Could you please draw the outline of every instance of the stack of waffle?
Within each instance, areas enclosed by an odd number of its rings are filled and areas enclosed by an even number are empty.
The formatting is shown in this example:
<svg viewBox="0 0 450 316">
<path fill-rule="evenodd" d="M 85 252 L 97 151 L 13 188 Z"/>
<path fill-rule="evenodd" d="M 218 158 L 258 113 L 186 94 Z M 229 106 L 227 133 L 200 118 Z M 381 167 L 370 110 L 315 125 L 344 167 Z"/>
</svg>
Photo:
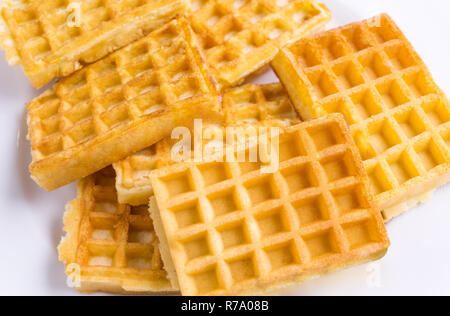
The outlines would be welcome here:
<svg viewBox="0 0 450 316">
<path fill-rule="evenodd" d="M 450 181 L 450 103 L 404 35 L 387 15 L 313 35 L 332 18 L 328 8 L 314 0 L 140 0 L 112 1 L 4 0 L 0 8 L 0 42 L 11 64 L 20 64 L 33 85 L 40 87 L 57 77 L 64 77 L 27 106 L 32 158 L 31 177 L 42 187 L 50 191 L 79 179 L 77 198 L 67 205 L 64 221 L 65 235 L 59 247 L 60 260 L 65 264 L 68 277 L 75 289 L 85 292 L 101 291 L 119 293 L 178 293 L 185 295 L 239 295 L 263 293 L 331 271 L 384 256 L 390 243 L 383 223 L 428 198 L 437 187 Z M 265 85 L 239 84 L 271 65 L 282 82 Z M 170 136 L 187 130 L 190 136 L 181 143 Z M 236 147 L 235 138 L 245 140 Z"/>
</svg>

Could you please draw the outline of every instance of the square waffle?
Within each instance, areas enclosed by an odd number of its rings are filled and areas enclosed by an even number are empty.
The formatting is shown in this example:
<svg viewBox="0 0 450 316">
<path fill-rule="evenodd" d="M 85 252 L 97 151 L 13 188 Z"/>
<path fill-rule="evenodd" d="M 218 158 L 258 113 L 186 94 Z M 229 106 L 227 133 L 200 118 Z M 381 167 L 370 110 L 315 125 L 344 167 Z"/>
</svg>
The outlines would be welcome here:
<svg viewBox="0 0 450 316">
<path fill-rule="evenodd" d="M 78 290 L 84 292 L 100 291 L 127 294 L 164 293 L 177 291 L 171 285 L 164 270 L 158 248 L 158 242 L 148 210 L 148 205 L 136 207 L 118 203 L 114 184 L 115 174 L 113 168 L 108 168 L 81 180 L 78 185 L 78 198 L 68 204 L 64 220 L 66 234 L 59 247 L 59 259 L 66 264 L 66 272 L 71 284 Z"/>
<path fill-rule="evenodd" d="M 191 29 L 184 19 L 177 19 L 142 39 L 126 47 L 62 80 L 28 105 L 29 137 L 31 141 L 33 161 L 30 167 L 32 176 L 39 185 L 48 190 L 54 189 L 91 174 L 157 142 L 169 135 L 174 127 L 190 125 L 195 118 L 214 120 L 222 120 L 220 100 L 214 83 L 200 54 Z"/>
<path fill-rule="evenodd" d="M 46 84 L 56 77 L 69 75 L 85 65 L 96 61 L 140 38 L 171 20 L 178 14 L 186 12 L 186 5 L 184 0 L 126 0 L 122 1 L 110 0 L 88 0 L 84 1 L 66 0 L 4 0 L 0 5 L 0 44 L 6 52 L 7 58 L 10 64 L 15 65 L 20 64 L 33 85 L 38 88 Z"/>
<path fill-rule="evenodd" d="M 223 95 L 223 107 L 225 119 L 225 126 L 265 125 L 268 126 L 283 126 L 297 124 L 300 121 L 281 84 L 275 84 L 261 85 L 246 85 L 236 88 L 231 88 L 226 90 Z M 154 145 L 123 160 L 112 165 L 117 173 L 116 186 L 120 202 L 135 205 L 139 205 L 147 203 L 149 198 L 153 193 L 150 179 L 150 175 L 153 170 L 158 169 L 172 163 L 171 158 L 171 149 L 175 141 L 168 138 Z M 206 146 L 211 143 L 208 140 L 207 134 L 205 129 L 203 143 Z M 195 145 L 192 141 L 191 146 Z"/>
<path fill-rule="evenodd" d="M 325 6 L 314 0 L 192 0 L 188 12 L 191 16 L 191 24 L 199 39 L 206 56 L 207 61 L 216 80 L 223 87 L 235 86 L 242 82 L 247 76 L 256 72 L 268 64 L 282 47 L 323 27 L 331 18 L 331 13 Z"/>
<path fill-rule="evenodd" d="M 161 242 L 160 250 L 169 276 L 174 285 L 178 283 L 183 295 L 236 295 L 260 293 L 293 283 L 353 264 L 382 257 L 386 253 L 389 242 L 380 211 L 369 191 L 369 180 L 343 117 L 337 114 L 288 127 L 279 139 L 280 167 L 275 173 L 261 173 L 260 163 L 225 162 L 221 163 L 181 163 L 154 171 L 151 175 L 155 196 L 149 204 L 156 231 Z"/>
<path fill-rule="evenodd" d="M 428 199 L 434 189 L 450 181 L 450 107 L 448 99 L 435 83 L 428 69 L 404 35 L 388 15 L 382 15 L 370 20 L 352 24 L 306 38 L 282 50 L 272 63 L 302 119 L 311 119 L 335 112 L 342 113 L 350 126 L 350 130 L 359 149 L 371 181 L 371 188 L 383 212 L 385 219 L 389 220 L 415 205 Z"/>
</svg>

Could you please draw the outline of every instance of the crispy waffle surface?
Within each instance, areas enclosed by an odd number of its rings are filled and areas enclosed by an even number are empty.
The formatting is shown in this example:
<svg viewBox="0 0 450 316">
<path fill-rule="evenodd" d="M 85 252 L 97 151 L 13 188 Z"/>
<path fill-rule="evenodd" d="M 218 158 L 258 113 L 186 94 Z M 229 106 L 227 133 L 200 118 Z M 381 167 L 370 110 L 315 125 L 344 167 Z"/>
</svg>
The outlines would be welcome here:
<svg viewBox="0 0 450 316">
<path fill-rule="evenodd" d="M 4 0 L 0 7 L 0 44 L 5 51 L 10 64 L 15 65 L 20 64 L 30 80 L 35 87 L 41 87 L 56 77 L 69 75 L 89 63 L 97 61 L 110 53 L 135 41 L 168 22 L 178 14 L 183 14 L 187 7 L 186 0 L 127 0 L 123 1 L 109 0 L 89 0 L 85 1 L 63 0 Z"/>
<path fill-rule="evenodd" d="M 371 181 L 371 188 L 382 210 L 386 220 L 390 220 L 413 206 L 430 198 L 432 191 L 450 180 L 450 107 L 448 99 L 435 83 L 428 69 L 404 35 L 388 15 L 382 15 L 369 20 L 352 24 L 306 38 L 282 50 L 272 63 L 302 119 L 311 119 L 335 112 L 342 113 L 349 124 L 351 132 L 359 149 Z"/>
<path fill-rule="evenodd" d="M 188 12 L 193 30 L 195 31 L 200 41 L 208 63 L 214 76 L 221 87 L 228 87 L 235 86 L 242 82 L 247 76 L 256 72 L 268 64 L 282 47 L 299 39 L 323 27 L 331 18 L 331 13 L 324 5 L 314 0 L 191 0 Z"/>
<path fill-rule="evenodd" d="M 67 205 L 64 221 L 66 234 L 59 247 L 59 259 L 66 264 L 66 272 L 73 287 L 82 292 L 92 292 L 99 291 L 128 294 L 172 293 L 177 291 L 169 282 L 160 257 L 158 246 L 158 240 L 146 205 L 135 207 L 118 203 L 114 183 L 115 174 L 113 168 L 108 168 L 81 180 L 78 185 L 78 198 Z"/>
<path fill-rule="evenodd" d="M 126 47 L 62 80 L 28 105 L 28 121 L 33 160 L 30 168 L 33 179 L 45 189 L 51 190 L 89 175 L 157 142 L 170 134 L 174 127 L 188 125 L 196 118 L 202 118 L 206 120 L 222 120 L 220 99 L 214 83 L 196 45 L 191 29 L 184 18 L 179 18 L 131 45 Z"/>
<path fill-rule="evenodd" d="M 335 114 L 327 117 L 286 128 L 280 139 L 280 169 L 273 173 L 261 173 L 260 163 L 181 163 L 157 170 L 152 175 L 152 182 L 155 194 L 150 203 L 150 210 L 161 245 L 160 249 L 170 278 L 174 285 L 179 285 L 183 295 L 236 295 L 262 293 L 354 264 L 382 257 L 390 245 L 380 211 L 369 191 L 369 183 L 358 152 L 342 116 Z"/>
<path fill-rule="evenodd" d="M 223 98 L 224 126 L 256 126 L 289 126 L 300 122 L 299 118 L 288 98 L 284 88 L 278 83 L 263 85 L 256 85 L 250 84 L 235 88 L 230 88 L 224 91 Z M 135 205 L 145 204 L 153 193 L 150 177 L 151 171 L 174 163 L 172 159 L 172 147 L 179 141 L 166 138 L 156 144 L 113 165 L 117 174 L 116 185 L 120 202 Z M 206 153 L 206 146 L 221 146 L 225 140 L 217 144 L 217 139 L 207 135 L 213 135 L 215 129 L 221 128 L 215 125 L 205 125 L 203 132 L 203 144 Z M 191 143 L 191 151 L 193 152 L 195 144 L 192 138 Z"/>
</svg>

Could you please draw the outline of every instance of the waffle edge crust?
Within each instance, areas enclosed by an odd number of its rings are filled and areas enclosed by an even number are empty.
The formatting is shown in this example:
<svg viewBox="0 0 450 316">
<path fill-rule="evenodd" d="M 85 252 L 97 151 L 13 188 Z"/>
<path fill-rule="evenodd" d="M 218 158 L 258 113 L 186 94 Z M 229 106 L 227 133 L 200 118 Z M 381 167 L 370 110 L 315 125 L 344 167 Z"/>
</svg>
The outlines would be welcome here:
<svg viewBox="0 0 450 316">
<path fill-rule="evenodd" d="M 226 89 L 223 94 L 223 107 L 225 127 L 234 126 L 242 127 L 249 126 L 289 126 L 300 122 L 299 118 L 280 83 L 260 85 L 247 84 L 236 88 Z M 120 203 L 135 205 L 140 205 L 148 203 L 149 199 L 153 194 L 150 177 L 152 171 L 166 166 L 173 163 L 171 155 L 172 147 L 177 140 L 167 138 L 142 151 L 113 164 L 116 174 L 116 186 Z M 217 128 L 217 126 L 204 126 L 204 132 L 203 147 L 210 145 L 206 132 L 209 127 Z M 191 146 L 195 145 L 192 140 Z"/>
<path fill-rule="evenodd" d="M 186 2 L 182 0 L 144 1 L 129 0 L 123 1 L 104 1 L 99 3 L 86 1 L 80 5 L 80 26 L 71 26 L 68 22 L 78 9 L 58 0 L 5 0 L 0 6 L 0 46 L 5 50 L 8 62 L 12 65 L 20 64 L 33 85 L 38 89 L 57 77 L 67 76 L 80 69 L 85 65 L 96 61 L 144 36 L 173 19 L 178 14 L 183 14 L 186 9 Z"/>
<path fill-rule="evenodd" d="M 356 147 L 348 131 L 347 124 L 341 115 L 336 114 L 286 128 L 280 138 L 280 169 L 274 173 L 264 174 L 259 168 L 262 164 L 256 163 L 251 166 L 247 163 L 181 163 L 154 171 L 151 178 L 156 198 L 150 200 L 150 210 L 160 242 L 161 253 L 173 286 L 179 285 L 183 295 L 234 295 L 261 294 L 351 265 L 381 258 L 390 245 L 380 211 L 369 191 L 369 183 Z"/>
<path fill-rule="evenodd" d="M 211 77 L 198 49 L 191 29 L 184 18 L 175 20 L 144 38 L 126 47 L 64 79 L 28 105 L 28 123 L 33 159 L 30 168 L 32 177 L 39 185 L 47 190 L 52 190 L 91 174 L 157 142 L 170 134 L 173 128 L 180 126 L 190 127 L 196 117 L 219 123 L 222 119 L 220 99 L 214 81 Z"/>
<path fill-rule="evenodd" d="M 386 220 L 390 220 L 416 205 L 429 199 L 436 188 L 450 182 L 450 103 L 443 91 L 436 85 L 427 67 L 393 20 L 388 15 L 384 14 L 368 20 L 351 24 L 305 38 L 283 49 L 272 62 L 272 66 L 286 89 L 289 96 L 301 117 L 306 120 L 337 112 L 342 113 L 350 126 L 350 130 L 363 158 L 365 167 L 370 179 L 371 188 Z"/>
<path fill-rule="evenodd" d="M 64 230 L 67 234 L 62 240 L 58 248 L 59 258 L 65 265 L 69 282 L 77 290 L 81 292 L 93 292 L 100 291 L 113 293 L 134 294 L 177 293 L 177 288 L 171 286 L 163 267 L 158 247 L 158 241 L 146 205 L 135 207 L 118 203 L 114 185 L 114 171 L 110 167 L 82 180 L 78 184 L 78 198 L 67 205 L 64 220 Z"/>
</svg>

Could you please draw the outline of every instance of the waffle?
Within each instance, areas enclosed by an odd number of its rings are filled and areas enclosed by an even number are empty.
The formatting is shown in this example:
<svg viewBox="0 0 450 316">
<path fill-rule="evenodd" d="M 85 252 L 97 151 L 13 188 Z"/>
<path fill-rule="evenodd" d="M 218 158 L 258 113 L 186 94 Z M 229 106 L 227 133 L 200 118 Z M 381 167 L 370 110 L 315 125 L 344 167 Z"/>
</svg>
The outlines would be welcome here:
<svg viewBox="0 0 450 316">
<path fill-rule="evenodd" d="M 150 202 L 150 209 L 156 230 L 161 242 L 160 248 L 169 276 L 174 285 L 178 282 L 183 295 L 236 295 L 261 293 L 353 264 L 382 257 L 390 245 L 379 209 L 369 191 L 369 183 L 358 152 L 342 116 L 335 114 L 327 117 L 288 127 L 280 137 L 280 169 L 273 173 L 262 173 L 257 162 L 253 164 L 233 162 L 217 163 L 182 163 L 154 171 L 151 176 L 156 198 Z"/>
<path fill-rule="evenodd" d="M 174 21 L 144 38 L 62 80 L 28 105 L 29 137 L 31 141 L 33 161 L 30 167 L 32 176 L 39 185 L 48 190 L 54 189 L 91 174 L 138 151 L 148 147 L 169 135 L 174 127 L 190 125 L 195 117 L 211 120 L 222 120 L 220 100 L 215 86 L 201 57 L 193 39 L 192 31 L 184 19 Z"/>
<path fill-rule="evenodd" d="M 223 105 L 225 120 L 225 126 L 244 126 L 248 125 L 285 126 L 292 125 L 299 122 L 298 116 L 294 110 L 282 86 L 278 83 L 265 85 L 246 85 L 236 88 L 227 89 L 223 96 Z M 173 163 L 171 159 L 171 149 L 175 142 L 168 138 L 113 165 L 117 174 L 116 185 L 120 202 L 135 205 L 146 204 L 153 193 L 150 179 L 150 175 L 153 170 L 158 169 Z M 203 145 L 207 146 L 215 140 L 207 139 L 208 132 L 204 131 Z"/>
<path fill-rule="evenodd" d="M 158 246 L 158 241 L 148 211 L 147 205 L 136 207 L 118 203 L 114 183 L 115 174 L 112 168 L 107 168 L 93 175 L 81 180 L 78 185 L 78 198 L 67 205 L 67 209 L 64 219 L 66 235 L 59 246 L 59 258 L 66 266 L 66 272 L 70 281 L 77 290 L 84 292 L 100 291 L 126 294 L 165 293 L 177 291 L 171 285 L 163 268 Z"/>
<path fill-rule="evenodd" d="M 433 190 L 450 180 L 450 154 L 449 150 L 450 130 L 450 107 L 448 99 L 435 83 L 428 69 L 401 31 L 388 15 L 382 15 L 370 20 L 352 24 L 306 38 L 282 50 L 272 64 L 303 119 L 311 119 L 335 112 L 342 113 L 349 124 L 351 132 L 359 149 L 371 181 L 371 188 L 383 212 L 385 219 L 389 220 L 430 197 Z"/>
<path fill-rule="evenodd" d="M 199 39 L 212 72 L 221 87 L 236 86 L 248 76 L 261 69 L 271 61 L 281 47 L 319 29 L 332 18 L 328 8 L 314 0 L 191 0 L 191 6 L 187 13 L 191 15 L 191 24 Z"/>
<path fill-rule="evenodd" d="M 123 1 L 103 0 L 76 1 L 71 0 L 4 0 L 2 6 L 0 17 L 0 44 L 6 52 L 7 58 L 11 65 L 20 64 L 33 85 L 38 88 L 46 84 L 56 77 L 69 75 L 82 67 L 86 64 L 94 62 L 106 56 L 110 53 L 135 41 L 171 20 L 178 14 L 186 12 L 186 5 L 184 0 L 127 0 Z"/>
<path fill-rule="evenodd" d="M 223 98 L 223 107 L 225 118 L 225 126 L 231 126 L 259 125 L 268 126 L 288 126 L 298 124 L 300 120 L 293 106 L 288 97 L 286 92 L 280 83 L 274 83 L 263 85 L 245 85 L 240 87 L 227 89 L 224 93 Z"/>
</svg>

